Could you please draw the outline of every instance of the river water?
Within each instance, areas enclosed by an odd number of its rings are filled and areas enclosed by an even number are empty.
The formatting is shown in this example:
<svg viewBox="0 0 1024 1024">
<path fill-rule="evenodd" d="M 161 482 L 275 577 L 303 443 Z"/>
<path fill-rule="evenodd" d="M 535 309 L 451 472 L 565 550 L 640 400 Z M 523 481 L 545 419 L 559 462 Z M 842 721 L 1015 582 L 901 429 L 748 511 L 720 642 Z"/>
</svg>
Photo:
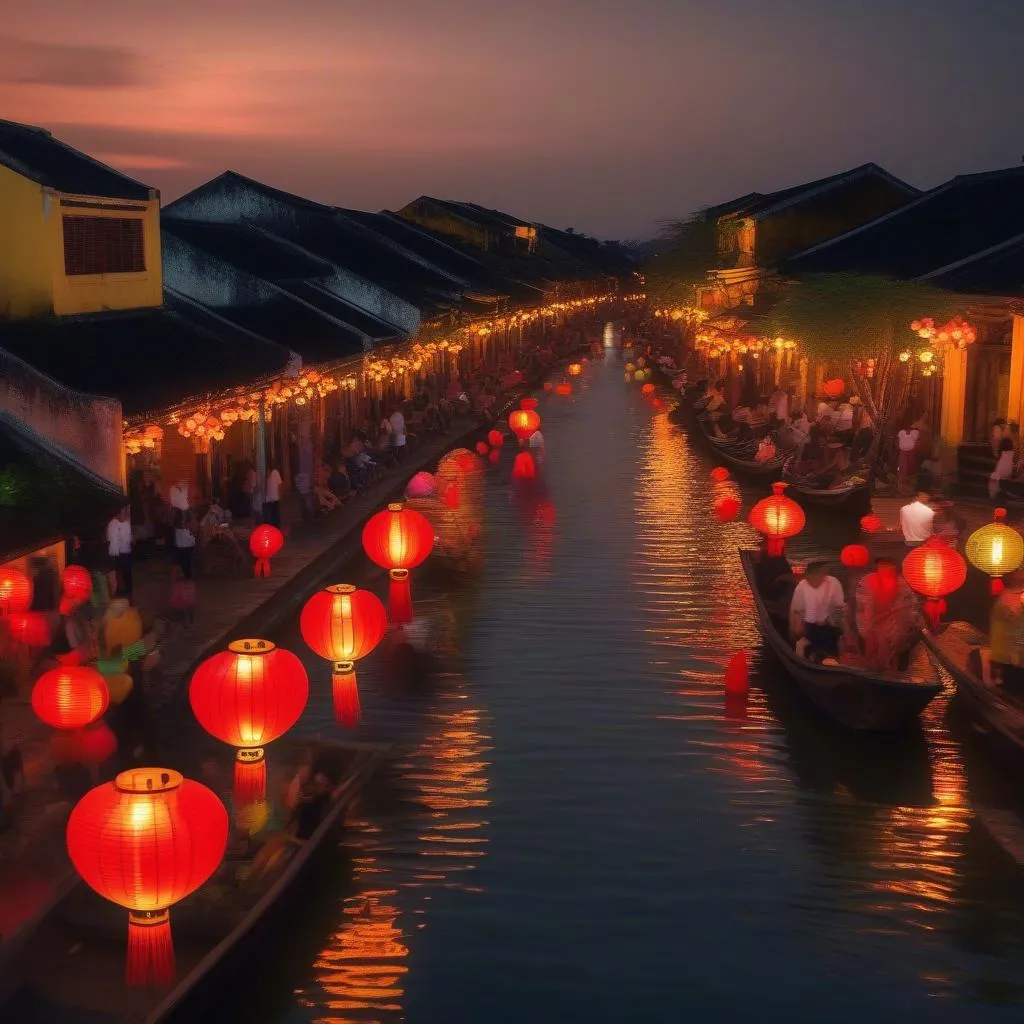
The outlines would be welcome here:
<svg viewBox="0 0 1024 1024">
<path fill-rule="evenodd" d="M 453 651 L 439 674 L 416 692 L 392 683 L 380 652 L 359 667 L 365 718 L 359 737 L 398 744 L 398 764 L 369 791 L 352 818 L 334 869 L 320 880 L 300 923 L 252 994 L 247 1019 L 297 1024 L 359 1022 L 764 1021 L 1017 1021 L 1024 992 L 1024 886 L 973 818 L 971 799 L 988 785 L 985 761 L 966 760 L 945 726 L 945 697 L 930 708 L 921 735 L 884 740 L 849 736 L 817 717 L 761 649 L 734 549 L 754 539 L 746 524 L 719 525 L 711 515 L 710 460 L 688 437 L 623 381 L 621 358 L 611 353 L 586 369 L 573 397 L 540 396 L 546 451 L 543 492 L 509 481 L 512 450 L 489 472 L 484 507 L 486 563 L 480 578 L 458 589 L 423 566 L 413 581 L 418 612 L 441 622 Z M 752 689 L 745 707 L 725 706 L 723 665 L 741 647 L 753 654 Z M 308 658 L 314 692 L 305 728 L 332 735 L 327 664 Z M 798 555 L 849 540 L 841 526 L 813 515 L 807 534 L 791 547 Z M 338 574 L 383 591 L 383 581 L 359 565 Z M 294 628 L 275 639 L 299 653 L 305 649 Z"/>
</svg>

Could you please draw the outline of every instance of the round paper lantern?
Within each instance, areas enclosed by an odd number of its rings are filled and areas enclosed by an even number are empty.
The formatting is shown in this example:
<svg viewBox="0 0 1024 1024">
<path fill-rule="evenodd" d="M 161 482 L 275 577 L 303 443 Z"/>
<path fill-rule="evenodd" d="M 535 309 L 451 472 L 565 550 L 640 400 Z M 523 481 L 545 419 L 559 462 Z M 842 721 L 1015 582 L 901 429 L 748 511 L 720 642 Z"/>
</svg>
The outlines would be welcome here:
<svg viewBox="0 0 1024 1024">
<path fill-rule="evenodd" d="M 933 628 L 937 628 L 942 612 L 943 598 L 961 587 L 966 580 L 968 567 L 962 556 L 953 548 L 937 537 L 931 537 L 928 541 L 909 552 L 904 559 L 902 567 L 903 576 L 914 591 L 926 598 L 925 609 Z"/>
<path fill-rule="evenodd" d="M 113 782 L 94 788 L 71 811 L 66 834 L 69 857 L 82 879 L 101 896 L 129 911 L 126 981 L 130 985 L 169 985 L 174 979 L 175 968 L 168 909 L 203 885 L 220 865 L 228 840 L 228 818 L 224 806 L 212 791 L 168 769 L 142 768 L 120 773 Z"/>
<path fill-rule="evenodd" d="M 881 520 L 877 515 L 869 514 L 861 518 L 860 523 L 861 530 L 866 533 L 871 534 L 881 531 L 884 525 Z"/>
<path fill-rule="evenodd" d="M 521 443 L 525 443 L 539 428 L 541 424 L 540 416 L 532 409 L 519 409 L 511 413 L 508 420 L 510 428 Z"/>
<path fill-rule="evenodd" d="M 282 548 L 284 541 L 283 535 L 278 528 L 270 524 L 262 524 L 255 528 L 250 536 L 250 550 L 256 561 L 254 573 L 256 577 L 270 577 L 270 561 Z"/>
<path fill-rule="evenodd" d="M 846 389 L 846 385 L 844 380 L 840 378 L 834 378 L 824 382 L 822 386 L 822 391 L 825 396 L 833 399 L 838 398 L 843 395 Z"/>
<path fill-rule="evenodd" d="M 360 708 L 354 663 L 372 652 L 384 637 L 387 627 L 387 615 L 383 604 L 374 594 L 347 584 L 338 584 L 319 591 L 306 602 L 300 617 L 300 628 L 304 641 L 318 656 L 332 662 L 332 692 L 336 721 L 350 728 L 359 720 Z"/>
<path fill-rule="evenodd" d="M 62 586 L 63 592 L 60 609 L 62 614 L 66 614 L 91 597 L 93 588 L 91 575 L 84 567 L 76 565 L 68 565 L 62 573 Z"/>
<path fill-rule="evenodd" d="M 992 593 L 999 594 L 1003 588 L 1001 577 L 1017 570 L 1024 561 L 1024 541 L 1019 532 L 1006 524 L 1006 509 L 996 508 L 993 522 L 982 527 L 968 537 L 965 548 L 966 557 L 974 566 L 992 577 L 991 585 Z"/>
<path fill-rule="evenodd" d="M 490 449 L 488 444 L 486 442 L 480 441 L 475 446 L 477 453 L 482 456 L 486 456 L 489 452 Z"/>
<path fill-rule="evenodd" d="M 140 612 L 123 599 L 117 599 L 111 603 L 105 616 L 103 627 L 103 641 L 108 652 L 117 648 L 125 649 L 141 640 L 143 633 L 143 626 Z"/>
<path fill-rule="evenodd" d="M 573 392 L 573 388 L 571 383 L 566 381 L 558 383 L 555 389 L 555 393 L 560 396 L 570 396 Z"/>
<path fill-rule="evenodd" d="M 362 532 L 363 547 L 368 557 L 378 565 L 388 570 L 390 578 L 389 597 L 389 609 L 392 623 L 406 624 L 412 621 L 413 611 L 409 571 L 419 565 L 429 556 L 434 544 L 434 530 L 429 521 L 420 513 L 394 502 L 368 520 Z"/>
<path fill-rule="evenodd" d="M 798 504 L 785 496 L 784 491 L 787 485 L 781 481 L 773 484 L 773 495 L 758 502 L 751 510 L 748 518 L 751 525 L 766 538 L 768 555 L 780 555 L 784 552 L 785 540 L 799 533 L 803 528 L 806 521 L 804 512 Z"/>
<path fill-rule="evenodd" d="M 198 723 L 211 735 L 236 749 L 234 784 L 234 798 L 237 805 L 242 806 L 263 800 L 266 794 L 266 768 L 264 747 L 290 729 L 302 714 L 308 699 L 308 679 L 302 664 L 294 654 L 262 639 L 247 639 L 230 643 L 227 649 L 205 660 L 192 676 L 189 688 L 189 700 Z"/>
<path fill-rule="evenodd" d="M 568 364 L 567 371 L 570 376 L 576 376 L 580 375 L 582 371 L 582 367 L 580 363 L 574 363 L 576 362 Z"/>
<path fill-rule="evenodd" d="M 51 639 L 50 628 L 45 614 L 41 612 L 11 612 L 7 617 L 9 632 L 13 639 L 27 648 L 35 650 L 41 650 L 49 646 Z"/>
<path fill-rule="evenodd" d="M 521 452 L 516 455 L 513 466 L 512 473 L 512 479 L 516 480 L 527 479 L 534 479 L 536 476 L 536 467 L 532 455 L 528 452 Z"/>
<path fill-rule="evenodd" d="M 56 729 L 73 730 L 82 728 L 94 722 L 104 714 L 109 704 L 109 694 L 106 682 L 101 674 L 92 668 L 84 666 L 69 666 L 51 669 L 39 677 L 32 690 L 31 701 L 34 712 L 45 723 Z"/>
<path fill-rule="evenodd" d="M 715 515 L 719 522 L 725 523 L 734 521 L 736 519 L 740 509 L 740 503 L 735 497 L 724 497 L 717 501 L 714 506 Z"/>
<path fill-rule="evenodd" d="M 870 554 L 868 550 L 865 546 L 857 544 L 845 546 L 841 551 L 840 556 L 841 564 L 848 568 L 862 568 L 868 565 L 870 558 Z"/>
<path fill-rule="evenodd" d="M 654 383 L 645 383 L 641 389 L 641 393 L 643 396 L 647 396 L 651 395 L 656 391 Z"/>
<path fill-rule="evenodd" d="M 407 498 L 426 498 L 434 496 L 436 492 L 436 484 L 433 475 L 424 471 L 415 474 L 408 482 L 405 493 Z"/>
<path fill-rule="evenodd" d="M 729 479 L 730 475 L 730 471 L 724 467 L 719 466 L 713 469 L 710 474 L 712 480 L 720 483 Z"/>
<path fill-rule="evenodd" d="M 487 436 L 487 440 L 492 448 L 497 448 L 501 447 L 504 441 L 504 436 L 500 430 L 492 429 Z"/>
<path fill-rule="evenodd" d="M 105 722 L 99 721 L 73 734 L 74 743 L 76 747 L 77 759 L 80 763 L 88 765 L 100 765 L 110 759 L 117 751 L 117 740 L 115 735 Z"/>
<path fill-rule="evenodd" d="M 24 613 L 30 608 L 33 597 L 33 582 L 26 574 L 15 568 L 0 568 L 0 617 L 5 617 L 15 613 Z"/>
<path fill-rule="evenodd" d="M 529 411 L 532 410 L 536 410 L 539 404 L 537 399 L 532 397 L 524 397 L 520 402 L 520 409 Z"/>
</svg>

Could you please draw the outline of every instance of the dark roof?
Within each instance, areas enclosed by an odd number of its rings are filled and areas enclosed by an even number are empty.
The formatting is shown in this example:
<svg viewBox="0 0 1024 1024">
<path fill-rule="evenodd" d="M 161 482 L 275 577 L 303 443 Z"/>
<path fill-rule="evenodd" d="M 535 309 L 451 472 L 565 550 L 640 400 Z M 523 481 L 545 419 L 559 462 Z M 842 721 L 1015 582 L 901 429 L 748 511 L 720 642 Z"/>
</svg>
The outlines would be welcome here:
<svg viewBox="0 0 1024 1024">
<path fill-rule="evenodd" d="M 364 334 L 376 343 L 404 339 L 406 335 L 399 328 L 355 307 L 332 293 L 317 285 L 315 281 L 287 281 L 281 286 L 288 292 L 311 304 L 356 331 Z"/>
<path fill-rule="evenodd" d="M 168 304 L 158 308 L 67 317 L 43 317 L 13 321 L 0 321 L 0 346 L 52 378 L 76 390 L 119 398 L 126 417 L 141 415 L 207 393 L 223 390 L 284 370 L 290 353 L 280 346 L 250 336 L 208 317 L 204 324 L 191 314 L 191 308 L 169 299 Z"/>
<path fill-rule="evenodd" d="M 175 208 L 180 204 L 184 207 L 196 193 L 207 192 L 215 189 L 220 185 L 241 186 L 288 204 L 301 207 L 314 212 L 329 213 L 334 208 L 273 187 L 232 170 L 227 170 L 179 197 L 164 207 L 164 212 L 173 216 Z"/>
<path fill-rule="evenodd" d="M 1024 296 L 1024 233 L 987 250 L 925 275 L 921 278 L 938 287 L 966 294 L 972 294 L 1014 297 Z"/>
<path fill-rule="evenodd" d="M 561 250 L 593 269 L 612 276 L 630 272 L 633 269 L 627 254 L 609 248 L 598 240 L 572 232 L 563 231 L 544 225 L 540 225 L 540 239 L 548 241 Z"/>
<path fill-rule="evenodd" d="M 453 200 L 442 200 L 434 197 L 422 195 L 408 205 L 425 202 L 438 206 L 461 218 L 484 228 L 506 233 L 518 226 L 531 223 L 511 216 L 500 211 L 490 209 L 471 203 Z"/>
<path fill-rule="evenodd" d="M 972 256 L 1024 233 L 1024 166 L 1010 169 L 956 177 L 882 217 L 788 258 L 783 265 L 793 273 L 847 271 L 885 275 L 910 280 Z"/>
<path fill-rule="evenodd" d="M 157 194 L 155 190 L 97 161 L 55 138 L 43 129 L 0 119 L 0 164 L 41 185 L 69 194 L 133 200 L 147 200 Z"/>
<path fill-rule="evenodd" d="M 14 416 L 0 410 L 0 562 L 38 548 L 61 536 L 76 533 L 85 539 L 101 530 L 107 520 L 124 504 L 124 496 L 119 490 L 46 441 Z"/>
</svg>

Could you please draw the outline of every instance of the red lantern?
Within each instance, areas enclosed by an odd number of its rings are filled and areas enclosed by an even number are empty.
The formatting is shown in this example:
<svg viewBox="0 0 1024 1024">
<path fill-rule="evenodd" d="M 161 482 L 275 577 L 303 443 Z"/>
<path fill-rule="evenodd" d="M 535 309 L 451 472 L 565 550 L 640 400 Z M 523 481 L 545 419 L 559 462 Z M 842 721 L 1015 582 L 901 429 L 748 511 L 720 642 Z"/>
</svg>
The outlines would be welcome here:
<svg viewBox="0 0 1024 1024">
<path fill-rule="evenodd" d="M 872 514 L 868 514 L 861 518 L 860 525 L 862 531 L 869 534 L 873 534 L 882 530 L 883 524 L 880 518 L 876 515 Z"/>
<path fill-rule="evenodd" d="M 511 412 L 508 420 L 510 428 L 522 444 L 540 428 L 541 422 L 540 416 L 532 409 L 521 409 Z"/>
<path fill-rule="evenodd" d="M 490 449 L 488 444 L 483 441 L 479 441 L 475 446 L 477 453 L 481 456 L 486 456 L 489 452 Z"/>
<path fill-rule="evenodd" d="M 723 523 L 731 522 L 736 519 L 740 509 L 740 503 L 735 497 L 724 497 L 716 502 L 714 508 L 716 518 Z"/>
<path fill-rule="evenodd" d="M 276 527 L 269 524 L 262 524 L 254 529 L 250 537 L 250 550 L 256 561 L 254 576 L 259 576 L 270 577 L 270 559 L 276 555 L 282 548 L 284 541 L 283 533 Z"/>
<path fill-rule="evenodd" d="M 504 436 L 500 430 L 492 429 L 487 436 L 487 440 L 492 448 L 497 448 L 501 447 L 504 441 Z"/>
<path fill-rule="evenodd" d="M 21 571 L 11 567 L 0 568 L 0 617 L 6 617 L 13 614 L 27 612 L 32 603 L 33 595 L 33 584 L 31 579 Z"/>
<path fill-rule="evenodd" d="M 781 481 L 773 484 L 773 495 L 758 502 L 751 510 L 748 518 L 751 525 L 766 538 L 768 555 L 780 555 L 784 552 L 785 540 L 799 533 L 803 528 L 806 521 L 804 512 L 798 504 L 785 496 L 784 491 L 787 485 Z"/>
<path fill-rule="evenodd" d="M 48 647 L 51 641 L 51 634 L 49 625 L 45 614 L 41 612 L 12 612 L 8 617 L 9 632 L 12 638 L 26 647 L 31 649 L 38 650 Z"/>
<path fill-rule="evenodd" d="M 67 824 L 67 848 L 72 863 L 84 881 L 101 896 L 129 910 L 127 984 L 168 986 L 174 979 L 175 968 L 168 909 L 204 884 L 216 870 L 226 850 L 229 822 L 223 804 L 211 790 L 168 769 L 142 768 L 120 773 L 114 781 L 92 789 L 74 808 Z"/>
<path fill-rule="evenodd" d="M 937 628 L 945 603 L 942 599 L 962 586 L 967 579 L 967 564 L 959 552 L 937 537 L 932 536 L 928 541 L 909 552 L 904 559 L 902 567 L 903 576 L 914 591 L 926 598 L 924 608 L 933 628 Z"/>
<path fill-rule="evenodd" d="M 92 594 L 92 578 L 88 571 L 80 565 L 69 565 L 64 570 L 62 576 L 62 583 L 63 593 L 60 610 L 62 614 L 66 614 L 89 599 Z"/>
<path fill-rule="evenodd" d="M 560 382 L 555 389 L 556 394 L 560 396 L 571 396 L 573 392 L 572 384 L 568 382 Z"/>
<path fill-rule="evenodd" d="M 76 749 L 76 759 L 81 763 L 88 765 L 101 765 L 117 752 L 117 740 L 115 734 L 102 720 L 74 734 L 74 742 Z"/>
<path fill-rule="evenodd" d="M 83 666 L 67 666 L 49 670 L 39 677 L 32 690 L 31 701 L 34 712 L 45 723 L 56 729 L 67 730 L 80 729 L 94 722 L 104 714 L 109 704 L 109 691 L 104 677 L 95 669 Z"/>
<path fill-rule="evenodd" d="M 749 687 L 749 668 L 747 652 L 742 650 L 733 655 L 727 667 L 724 680 L 726 693 L 732 695 L 747 693 Z"/>
<path fill-rule="evenodd" d="M 422 514 L 395 503 L 373 516 L 365 525 L 362 536 L 364 549 L 368 557 L 378 565 L 388 570 L 390 578 L 389 605 L 391 620 L 394 624 L 405 624 L 412 621 L 413 613 L 409 570 L 421 564 L 430 555 L 434 542 L 434 531 L 432 525 Z"/>
<path fill-rule="evenodd" d="M 862 568 L 868 565 L 870 558 L 870 554 L 868 550 L 865 546 L 856 544 L 846 546 L 841 550 L 840 557 L 841 563 L 848 568 Z"/>
<path fill-rule="evenodd" d="M 263 747 L 291 728 L 302 714 L 308 699 L 308 677 L 297 656 L 265 640 L 253 639 L 231 642 L 227 649 L 209 658 L 198 667 L 190 682 L 189 697 L 193 712 L 200 725 L 211 735 L 236 749 L 234 784 L 234 800 L 241 807 L 264 800 L 266 791 L 266 766 Z"/>
<path fill-rule="evenodd" d="M 385 634 L 387 626 L 387 614 L 381 601 L 372 593 L 347 584 L 337 584 L 316 593 L 306 603 L 300 616 L 300 628 L 304 641 L 318 656 L 332 662 L 332 690 L 336 721 L 352 728 L 359 720 L 360 708 L 354 662 L 363 658 L 376 648 Z"/>
<path fill-rule="evenodd" d="M 532 479 L 536 477 L 536 468 L 532 455 L 528 452 L 521 452 L 516 454 L 512 472 L 512 479 Z"/>
<path fill-rule="evenodd" d="M 846 389 L 846 385 L 844 380 L 840 378 L 834 378 L 824 382 L 822 386 L 822 391 L 825 396 L 833 399 L 838 398 L 843 395 Z"/>
<path fill-rule="evenodd" d="M 719 483 L 724 482 L 730 478 L 730 471 L 724 467 L 719 466 L 712 470 L 710 475 L 712 480 Z"/>
<path fill-rule="evenodd" d="M 520 409 L 528 411 L 536 410 L 538 406 L 538 399 L 531 397 L 526 397 L 520 400 Z"/>
<path fill-rule="evenodd" d="M 654 393 L 656 389 L 654 383 L 645 383 L 641 389 L 641 394 L 646 397 Z"/>
</svg>

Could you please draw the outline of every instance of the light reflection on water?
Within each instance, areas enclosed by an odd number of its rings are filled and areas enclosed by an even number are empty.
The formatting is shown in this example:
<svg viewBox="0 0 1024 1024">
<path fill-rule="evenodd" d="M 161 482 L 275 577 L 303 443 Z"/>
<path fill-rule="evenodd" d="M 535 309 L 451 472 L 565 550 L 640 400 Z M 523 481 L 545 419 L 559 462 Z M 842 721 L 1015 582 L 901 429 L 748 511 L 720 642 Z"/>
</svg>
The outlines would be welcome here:
<svg viewBox="0 0 1024 1024">
<path fill-rule="evenodd" d="M 752 607 L 735 551 L 755 538 L 746 523 L 718 524 L 713 502 L 728 492 L 744 499 L 744 512 L 761 492 L 708 480 L 712 463 L 664 413 L 654 413 L 622 379 L 617 359 L 588 370 L 572 398 L 541 398 L 547 449 L 543 483 L 533 489 L 509 485 L 510 450 L 490 473 L 485 497 L 486 565 L 478 584 L 461 594 L 426 571 L 414 583 L 420 613 L 442 619 L 460 656 L 420 694 L 390 686 L 379 655 L 361 669 L 366 738 L 395 741 L 402 752 L 392 772 L 361 804 L 344 840 L 352 862 L 351 880 L 321 898 L 337 901 L 336 925 L 295 990 L 290 1022 L 507 1021 L 737 1019 L 846 1020 L 1001 1020 L 1024 986 L 1024 923 L 1018 887 L 977 834 L 961 749 L 944 728 L 945 698 L 927 711 L 922 735 L 884 740 L 851 736 L 819 719 L 771 660 L 762 661 Z M 725 702 L 721 678 L 730 655 L 742 647 L 752 651 L 752 688 L 746 702 Z M 817 523 L 791 546 L 797 558 L 849 539 L 835 523 Z M 314 686 L 327 694 L 326 667 L 309 661 Z M 331 714 L 326 697 L 314 723 L 328 734 Z"/>
</svg>

